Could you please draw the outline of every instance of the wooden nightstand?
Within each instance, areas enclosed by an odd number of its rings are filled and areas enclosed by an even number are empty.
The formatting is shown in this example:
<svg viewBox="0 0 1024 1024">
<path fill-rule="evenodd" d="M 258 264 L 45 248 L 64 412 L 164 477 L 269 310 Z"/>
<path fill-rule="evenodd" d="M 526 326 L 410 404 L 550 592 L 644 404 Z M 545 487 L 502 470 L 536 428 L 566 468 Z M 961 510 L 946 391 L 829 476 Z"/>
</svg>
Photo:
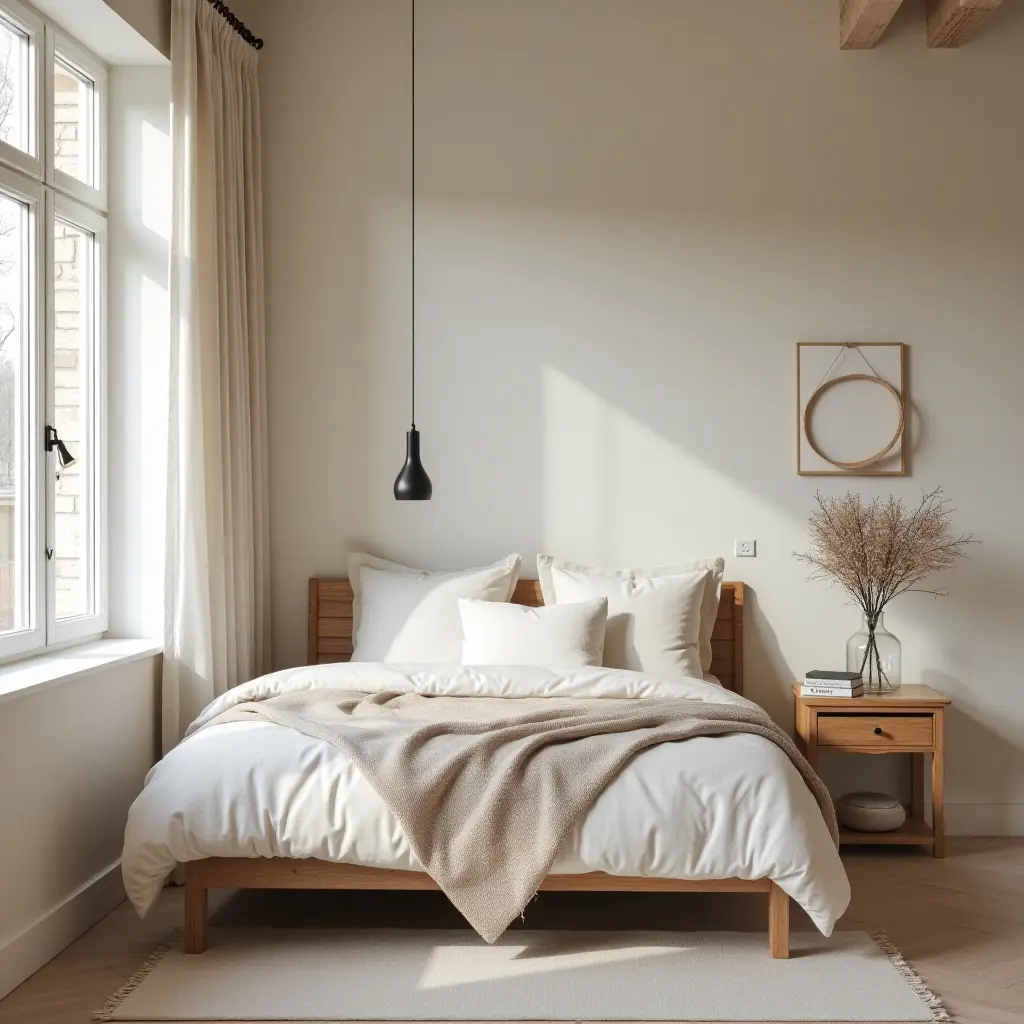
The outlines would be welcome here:
<svg viewBox="0 0 1024 1024">
<path fill-rule="evenodd" d="M 798 746 L 817 771 L 820 750 L 853 753 L 907 753 L 911 755 L 912 793 L 907 820 L 901 828 L 892 832 L 870 833 L 840 828 L 841 842 L 845 844 L 882 844 L 931 845 L 934 857 L 944 857 L 943 791 L 944 787 L 944 710 L 950 699 L 924 685 L 905 685 L 897 691 L 866 694 L 858 698 L 830 698 L 801 696 L 799 684 L 794 684 L 795 704 L 795 728 Z M 924 779 L 926 754 L 931 754 L 932 794 L 932 824 L 924 819 Z"/>
</svg>

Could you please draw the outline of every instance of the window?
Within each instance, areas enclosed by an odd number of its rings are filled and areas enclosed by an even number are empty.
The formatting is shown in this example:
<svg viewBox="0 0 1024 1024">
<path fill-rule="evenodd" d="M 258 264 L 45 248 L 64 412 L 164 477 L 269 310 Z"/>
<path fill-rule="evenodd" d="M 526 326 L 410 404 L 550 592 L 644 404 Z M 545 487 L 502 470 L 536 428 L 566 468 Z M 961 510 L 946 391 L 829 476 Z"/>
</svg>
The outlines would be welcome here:
<svg viewBox="0 0 1024 1024">
<path fill-rule="evenodd" d="M 38 14 L 14 0 L 1 0 L 0 5 L 0 159 L 38 178 L 42 178 L 41 147 L 41 93 L 38 80 L 39 59 L 44 43 L 44 24 Z"/>
<path fill-rule="evenodd" d="M 54 64 L 54 168 L 90 186 L 96 184 L 92 150 L 94 84 L 62 60 L 57 59 Z"/>
<path fill-rule="evenodd" d="M 104 489 L 105 214 L 102 103 L 106 78 L 102 65 L 15 0 L 0 0 L 0 660 L 101 634 L 106 628 Z"/>
<path fill-rule="evenodd" d="M 31 395 L 30 390 L 32 349 L 30 332 L 31 310 L 27 301 L 28 240 L 30 229 L 30 217 L 26 205 L 0 192 L 0 635 L 32 627 L 32 560 L 28 549 L 31 536 L 33 493 L 27 449 L 30 440 L 25 429 L 31 418 Z"/>
<path fill-rule="evenodd" d="M 15 25 L 0 17 L 0 141 L 25 153 L 32 154 L 33 142 L 29 129 L 31 114 L 28 101 L 31 93 L 28 55 L 29 51 L 29 36 Z"/>
<path fill-rule="evenodd" d="M 50 564 L 56 640 L 67 640 L 90 632 L 101 603 L 100 575 L 95 553 L 102 547 L 98 531 L 102 489 L 98 471 L 102 426 L 99 388 L 102 363 L 100 356 L 101 294 L 99 269 L 103 261 L 103 221 L 97 214 L 72 201 L 56 195 L 51 254 L 52 342 L 50 353 L 50 422 L 75 461 L 63 467 L 57 457 L 52 468 L 52 536 Z"/>
<path fill-rule="evenodd" d="M 100 144 L 105 96 L 105 70 L 96 60 L 64 36 L 48 32 L 49 104 L 49 155 L 46 180 L 62 191 L 98 208 L 103 208 L 105 200 L 103 185 L 103 148 Z"/>
</svg>

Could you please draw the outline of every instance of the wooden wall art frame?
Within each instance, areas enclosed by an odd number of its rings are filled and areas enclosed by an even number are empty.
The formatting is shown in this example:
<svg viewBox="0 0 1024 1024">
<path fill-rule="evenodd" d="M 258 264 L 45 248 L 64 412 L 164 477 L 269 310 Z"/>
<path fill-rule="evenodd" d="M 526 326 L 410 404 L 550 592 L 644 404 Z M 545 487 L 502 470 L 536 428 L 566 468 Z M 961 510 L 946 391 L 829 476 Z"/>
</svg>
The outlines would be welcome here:
<svg viewBox="0 0 1024 1024">
<path fill-rule="evenodd" d="M 905 476 L 908 472 L 907 443 L 907 346 L 899 342 L 798 342 L 796 357 L 796 469 L 799 476 Z M 897 407 L 897 426 L 891 438 L 884 447 L 857 460 L 843 461 L 832 458 L 821 449 L 814 434 L 813 414 L 820 398 L 835 386 L 852 381 L 863 381 L 876 384 L 889 393 Z M 802 355 L 808 349 L 835 349 L 837 365 L 847 349 L 862 356 L 863 369 L 871 372 L 840 373 L 834 376 L 830 370 L 805 401 L 802 378 Z M 894 349 L 898 366 L 898 380 L 892 381 L 875 372 L 870 357 L 871 350 Z M 804 464 L 804 444 L 818 459 L 834 468 L 807 468 Z M 898 444 L 898 463 L 890 468 L 882 468 L 882 464 Z"/>
<path fill-rule="evenodd" d="M 436 883 L 426 873 L 337 863 L 316 859 L 265 858 L 215 858 L 192 861 L 185 863 L 184 953 L 199 954 L 206 950 L 208 894 L 210 888 L 381 890 L 437 890 Z M 732 878 L 697 880 L 620 876 L 600 872 L 548 875 L 538 888 L 543 891 L 632 892 L 690 892 L 755 893 L 768 898 L 768 947 L 771 958 L 789 958 L 790 943 L 790 904 L 788 895 L 769 878 L 749 879 Z M 308 661 L 312 665 L 349 660 L 352 650 L 353 591 L 347 578 L 314 578 L 309 580 L 308 629 Z M 714 652 L 712 670 L 727 688 L 741 694 L 743 678 L 743 583 L 723 583 L 722 597 L 712 641 Z M 533 606 L 544 604 L 539 585 L 535 580 L 520 580 L 512 599 L 516 603 Z"/>
</svg>

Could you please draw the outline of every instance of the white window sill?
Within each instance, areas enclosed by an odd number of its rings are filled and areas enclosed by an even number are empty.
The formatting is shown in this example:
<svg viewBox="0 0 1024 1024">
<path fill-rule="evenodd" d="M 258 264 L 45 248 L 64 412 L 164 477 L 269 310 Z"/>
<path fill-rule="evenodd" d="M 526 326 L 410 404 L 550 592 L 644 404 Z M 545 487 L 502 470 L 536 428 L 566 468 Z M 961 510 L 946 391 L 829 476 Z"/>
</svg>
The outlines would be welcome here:
<svg viewBox="0 0 1024 1024">
<path fill-rule="evenodd" d="M 38 691 L 53 685 L 88 676 L 106 669 L 157 655 L 162 652 L 162 643 L 150 639 L 100 639 L 52 653 L 39 655 L 18 663 L 0 666 L 0 702 L 29 693 Z"/>
</svg>

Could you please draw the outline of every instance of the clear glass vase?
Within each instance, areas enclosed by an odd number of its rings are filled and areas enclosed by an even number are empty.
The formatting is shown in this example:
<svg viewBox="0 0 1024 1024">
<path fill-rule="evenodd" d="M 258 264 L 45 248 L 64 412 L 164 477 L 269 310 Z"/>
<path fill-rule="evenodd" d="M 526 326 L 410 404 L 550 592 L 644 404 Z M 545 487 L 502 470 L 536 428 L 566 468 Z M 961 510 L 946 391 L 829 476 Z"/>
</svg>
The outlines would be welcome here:
<svg viewBox="0 0 1024 1024">
<path fill-rule="evenodd" d="M 865 616 L 861 629 L 850 637 L 847 643 L 847 671 L 856 671 L 862 673 L 865 690 L 882 691 L 898 689 L 901 684 L 901 669 L 902 645 L 898 638 L 885 628 L 883 614 L 879 613 L 874 624 Z"/>
</svg>

